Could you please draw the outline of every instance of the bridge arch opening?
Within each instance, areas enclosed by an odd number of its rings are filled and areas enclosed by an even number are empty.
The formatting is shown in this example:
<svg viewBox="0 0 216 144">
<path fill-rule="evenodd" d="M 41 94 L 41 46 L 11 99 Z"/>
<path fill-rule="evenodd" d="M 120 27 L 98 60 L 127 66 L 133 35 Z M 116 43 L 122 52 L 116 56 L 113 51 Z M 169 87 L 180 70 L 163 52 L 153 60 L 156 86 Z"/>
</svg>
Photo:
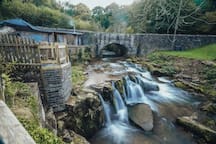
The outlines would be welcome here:
<svg viewBox="0 0 216 144">
<path fill-rule="evenodd" d="M 112 43 L 110 44 L 109 44 L 103 47 L 103 48 L 100 53 L 103 58 L 106 57 L 122 57 L 127 55 L 128 51 L 127 47 L 123 45 L 116 43 Z"/>
</svg>

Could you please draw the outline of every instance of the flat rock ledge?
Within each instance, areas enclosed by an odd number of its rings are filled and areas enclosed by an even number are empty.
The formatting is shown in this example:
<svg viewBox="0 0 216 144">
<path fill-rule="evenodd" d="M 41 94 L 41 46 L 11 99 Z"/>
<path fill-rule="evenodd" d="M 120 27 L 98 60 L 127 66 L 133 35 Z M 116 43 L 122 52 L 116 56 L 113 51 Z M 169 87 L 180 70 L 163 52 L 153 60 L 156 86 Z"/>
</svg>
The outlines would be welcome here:
<svg viewBox="0 0 216 144">
<path fill-rule="evenodd" d="M 186 117 L 181 117 L 177 118 L 176 123 L 180 125 L 186 129 L 187 130 L 204 139 L 207 143 L 211 144 L 216 143 L 216 131 L 213 130 L 205 126 L 194 120 L 190 117 L 188 117 L 184 116 Z"/>
</svg>

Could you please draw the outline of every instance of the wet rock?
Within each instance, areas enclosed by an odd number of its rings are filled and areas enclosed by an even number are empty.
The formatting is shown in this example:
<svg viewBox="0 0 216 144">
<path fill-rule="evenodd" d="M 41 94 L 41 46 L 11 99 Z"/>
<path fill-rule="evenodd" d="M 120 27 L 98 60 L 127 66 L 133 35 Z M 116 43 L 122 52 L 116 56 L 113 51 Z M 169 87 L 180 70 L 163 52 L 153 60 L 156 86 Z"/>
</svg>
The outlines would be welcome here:
<svg viewBox="0 0 216 144">
<path fill-rule="evenodd" d="M 164 73 L 159 69 L 155 68 L 151 70 L 152 75 L 159 77 L 162 76 L 166 76 L 168 75 Z"/>
<path fill-rule="evenodd" d="M 129 112 L 129 118 L 136 124 L 146 131 L 151 131 L 153 128 L 153 114 L 151 110 L 150 106 L 149 106 L 145 104 L 136 104 L 138 105 L 130 106 L 128 110 Z"/>
<path fill-rule="evenodd" d="M 76 144 L 89 144 L 89 142 L 83 137 L 77 134 L 73 131 L 69 130 L 64 130 L 62 138 L 65 143 Z"/>
<path fill-rule="evenodd" d="M 57 135 L 57 121 L 53 111 L 51 107 L 46 113 L 46 118 L 45 127 L 47 128 L 51 131 L 56 135 Z"/>
<path fill-rule="evenodd" d="M 118 89 L 121 95 L 123 94 L 123 89 L 124 83 L 123 79 L 122 79 L 115 81 L 115 85 L 117 89 Z"/>
<path fill-rule="evenodd" d="M 210 102 L 201 107 L 201 110 L 206 111 L 208 113 L 212 114 L 216 114 L 216 103 L 212 103 Z"/>
<path fill-rule="evenodd" d="M 112 101 L 111 92 L 112 94 L 112 89 L 111 82 L 107 82 L 105 83 L 92 86 L 93 89 L 98 92 L 102 94 L 104 100 L 107 101 Z"/>
<path fill-rule="evenodd" d="M 71 136 L 69 131 L 68 130 L 64 130 L 62 138 L 64 142 L 69 143 L 71 143 L 73 139 L 72 140 L 72 136 Z"/>
<path fill-rule="evenodd" d="M 150 81 L 149 80 L 145 80 L 143 77 L 141 81 L 140 79 L 140 85 L 143 89 L 145 91 L 159 91 L 159 86 L 155 84 L 154 84 Z"/>
<path fill-rule="evenodd" d="M 75 133 L 73 133 L 73 142 L 70 144 L 90 144 L 85 138 L 80 135 L 79 135 Z"/>
<path fill-rule="evenodd" d="M 64 127 L 67 129 L 72 130 L 81 135 L 88 138 L 92 136 L 102 127 L 103 121 L 103 110 L 99 99 L 97 95 L 94 95 L 93 93 L 90 93 L 75 97 L 71 97 L 68 102 L 66 106 L 66 112 L 68 113 L 67 116 L 61 119 L 62 120 L 65 122 Z"/>
<path fill-rule="evenodd" d="M 64 125 L 65 125 L 64 121 L 59 120 L 57 123 L 58 127 L 58 132 L 62 132 L 65 128 Z"/>
<path fill-rule="evenodd" d="M 182 126 L 186 129 L 190 131 L 199 137 L 204 139 L 207 143 L 216 143 L 216 131 L 213 130 L 201 124 L 194 120 L 190 117 L 180 117 L 176 119 L 177 124 L 178 124 Z"/>
<path fill-rule="evenodd" d="M 189 82 L 191 81 L 186 81 L 182 79 L 177 79 L 176 83 L 175 81 L 174 84 L 175 86 L 183 89 L 190 90 L 191 92 L 191 90 L 195 92 L 202 93 L 204 93 L 203 87 L 195 83 Z"/>
</svg>

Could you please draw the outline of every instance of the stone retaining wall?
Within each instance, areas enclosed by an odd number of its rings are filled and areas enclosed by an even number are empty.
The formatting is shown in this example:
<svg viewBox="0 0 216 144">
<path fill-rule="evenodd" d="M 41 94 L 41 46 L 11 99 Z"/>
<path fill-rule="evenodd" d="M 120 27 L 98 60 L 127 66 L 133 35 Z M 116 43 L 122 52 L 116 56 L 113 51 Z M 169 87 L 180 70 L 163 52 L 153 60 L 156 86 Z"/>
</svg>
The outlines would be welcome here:
<svg viewBox="0 0 216 144">
<path fill-rule="evenodd" d="M 71 77 L 71 64 L 69 63 L 58 66 L 50 66 L 42 67 L 41 73 L 43 85 L 43 90 L 42 90 L 46 98 L 46 99 L 48 106 L 53 108 L 54 112 L 61 111 L 65 109 L 65 103 L 69 97 L 71 93 L 72 88 Z"/>
<path fill-rule="evenodd" d="M 173 47 L 172 46 L 173 36 L 175 35 L 169 34 L 136 34 L 135 46 L 140 53 L 140 55 L 145 55 L 153 51 L 158 50 L 177 50 L 179 51 L 186 50 L 194 48 L 197 48 L 206 45 L 216 43 L 216 36 L 212 35 L 176 35 L 176 40 Z"/>
</svg>

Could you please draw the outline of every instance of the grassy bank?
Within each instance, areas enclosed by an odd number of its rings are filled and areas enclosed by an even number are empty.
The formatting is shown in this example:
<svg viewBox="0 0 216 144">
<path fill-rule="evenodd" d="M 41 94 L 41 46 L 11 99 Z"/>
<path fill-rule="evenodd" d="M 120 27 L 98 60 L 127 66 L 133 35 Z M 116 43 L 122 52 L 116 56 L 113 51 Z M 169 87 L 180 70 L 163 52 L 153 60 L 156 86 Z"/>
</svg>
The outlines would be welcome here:
<svg viewBox="0 0 216 144">
<path fill-rule="evenodd" d="M 74 66 L 72 66 L 72 82 L 73 86 L 80 85 L 82 85 L 86 78 L 84 74 L 84 68 L 82 64 L 78 64 Z"/>
<path fill-rule="evenodd" d="M 216 66 L 214 61 L 216 57 L 216 49 L 215 45 L 210 45 L 212 46 L 207 46 L 205 47 L 187 51 L 183 52 L 170 52 L 172 51 L 160 52 L 162 51 L 151 53 L 153 54 L 148 55 L 147 59 L 143 60 L 143 65 L 149 69 L 152 73 L 153 74 L 157 76 L 167 76 L 171 77 L 176 81 L 181 83 L 182 84 L 177 83 L 178 85 L 184 89 L 186 87 L 194 90 L 195 91 L 204 95 L 211 100 L 211 99 L 215 101 L 216 99 Z"/>
<path fill-rule="evenodd" d="M 214 60 L 215 62 L 216 58 L 216 44 L 212 44 L 214 45 L 210 45 L 199 48 L 189 50 L 185 51 L 163 51 L 159 52 L 159 53 L 167 55 L 175 56 L 179 57 L 190 58 L 201 60 Z"/>
<path fill-rule="evenodd" d="M 12 111 L 22 124 L 32 137 L 37 144 L 63 144 L 63 141 L 52 133 L 52 132 L 47 129 L 40 126 L 39 117 L 39 110 L 38 99 L 36 95 L 35 97 L 33 90 L 28 84 L 20 82 L 15 82 L 10 80 L 9 76 L 5 75 L 3 77 L 6 83 L 5 84 L 6 87 L 5 92 L 5 101 Z"/>
</svg>

